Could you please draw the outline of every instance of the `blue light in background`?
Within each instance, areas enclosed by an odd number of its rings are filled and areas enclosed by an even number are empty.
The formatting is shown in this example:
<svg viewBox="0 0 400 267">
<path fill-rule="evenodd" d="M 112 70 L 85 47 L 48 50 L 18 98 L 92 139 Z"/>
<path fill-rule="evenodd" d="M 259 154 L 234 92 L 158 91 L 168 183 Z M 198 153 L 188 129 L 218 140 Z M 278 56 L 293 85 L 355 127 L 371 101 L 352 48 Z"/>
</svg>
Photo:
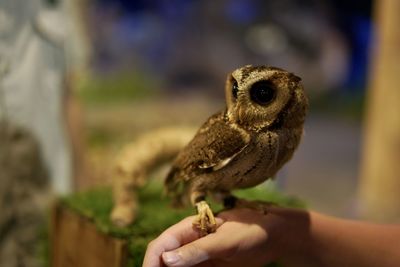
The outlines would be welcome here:
<svg viewBox="0 0 400 267">
<path fill-rule="evenodd" d="M 235 0 L 234 0 L 227 2 L 226 10 L 226 14 L 229 19 L 233 22 L 235 22 L 239 24 L 246 24 L 250 23 L 254 21 L 258 15 L 258 1 Z"/>
</svg>

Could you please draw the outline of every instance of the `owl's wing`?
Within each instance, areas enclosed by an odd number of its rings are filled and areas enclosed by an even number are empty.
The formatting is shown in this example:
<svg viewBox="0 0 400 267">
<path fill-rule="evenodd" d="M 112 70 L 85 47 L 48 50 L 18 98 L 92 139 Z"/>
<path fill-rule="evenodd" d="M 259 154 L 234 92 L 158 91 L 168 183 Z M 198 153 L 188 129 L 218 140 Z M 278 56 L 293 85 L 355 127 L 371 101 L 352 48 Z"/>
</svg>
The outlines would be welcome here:
<svg viewBox="0 0 400 267">
<path fill-rule="evenodd" d="M 165 181 L 165 185 L 166 193 L 172 197 L 174 206 L 181 206 L 185 204 L 187 200 L 185 196 L 187 189 L 185 185 L 188 181 L 195 179 L 198 175 L 218 170 L 224 167 L 247 147 L 250 142 L 250 135 L 245 131 L 227 122 L 224 117 L 224 112 L 220 112 L 209 118 L 198 131 L 190 143 L 180 152 L 175 160 L 171 169 Z"/>
<path fill-rule="evenodd" d="M 192 140 L 181 152 L 175 161 L 174 165 L 189 175 L 183 179 L 190 179 L 190 172 L 214 171 L 222 168 L 225 166 L 243 150 L 250 143 L 250 135 L 245 131 L 224 119 L 224 112 L 220 112 L 209 118 L 205 124 L 200 129 Z"/>
</svg>

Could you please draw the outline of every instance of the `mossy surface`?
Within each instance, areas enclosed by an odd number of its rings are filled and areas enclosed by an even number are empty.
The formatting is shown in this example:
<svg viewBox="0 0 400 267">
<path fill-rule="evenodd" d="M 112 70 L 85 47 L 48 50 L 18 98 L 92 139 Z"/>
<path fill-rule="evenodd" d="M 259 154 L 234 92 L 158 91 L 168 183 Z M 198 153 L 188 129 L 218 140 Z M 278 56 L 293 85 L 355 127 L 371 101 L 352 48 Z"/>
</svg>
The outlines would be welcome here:
<svg viewBox="0 0 400 267">
<path fill-rule="evenodd" d="M 136 222 L 129 227 L 123 228 L 117 227 L 112 224 L 109 217 L 112 207 L 112 194 L 110 188 L 100 188 L 81 193 L 77 193 L 62 199 L 62 203 L 82 215 L 92 220 L 100 231 L 115 237 L 128 240 L 128 244 L 129 262 L 128 267 L 141 266 L 146 247 L 149 241 L 155 238 L 165 229 L 186 217 L 195 214 L 194 208 L 180 209 L 175 209 L 171 208 L 169 200 L 162 195 L 162 186 L 159 182 L 153 181 L 139 191 L 139 197 L 140 207 Z M 254 199 L 268 201 L 276 203 L 282 206 L 297 207 L 304 207 L 304 203 L 297 198 L 286 196 L 270 186 L 263 185 L 258 187 L 246 190 L 236 192 L 235 195 L 249 199 Z M 212 202 L 212 210 L 217 211 L 223 207 Z"/>
</svg>

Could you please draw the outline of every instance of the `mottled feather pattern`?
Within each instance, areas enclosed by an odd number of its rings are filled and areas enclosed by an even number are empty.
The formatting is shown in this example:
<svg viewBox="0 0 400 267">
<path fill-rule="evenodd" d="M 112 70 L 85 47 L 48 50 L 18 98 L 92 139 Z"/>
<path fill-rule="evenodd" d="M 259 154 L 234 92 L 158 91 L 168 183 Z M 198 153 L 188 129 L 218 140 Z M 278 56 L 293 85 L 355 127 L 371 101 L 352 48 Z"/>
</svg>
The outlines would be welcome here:
<svg viewBox="0 0 400 267">
<path fill-rule="evenodd" d="M 247 145 L 246 138 L 248 136 L 241 132 L 230 125 L 228 121 L 224 119 L 225 115 L 224 110 L 211 117 L 200 129 L 193 139 L 183 150 L 175 160 L 176 165 L 180 165 L 182 169 L 190 168 L 189 169 L 201 171 L 201 169 L 210 168 L 216 165 L 221 161 L 232 156 L 240 151 L 243 147 Z"/>
<path fill-rule="evenodd" d="M 175 160 L 172 168 L 166 179 L 166 187 L 168 195 L 178 197 L 185 192 L 178 190 L 179 185 L 183 184 L 199 175 L 212 171 L 212 168 L 220 164 L 225 160 L 235 156 L 247 146 L 250 140 L 250 136 L 245 132 L 233 126 L 229 122 L 226 118 L 225 110 L 212 115 L 203 125 L 192 140 L 179 154 Z M 182 202 L 179 200 L 177 203 Z"/>
</svg>

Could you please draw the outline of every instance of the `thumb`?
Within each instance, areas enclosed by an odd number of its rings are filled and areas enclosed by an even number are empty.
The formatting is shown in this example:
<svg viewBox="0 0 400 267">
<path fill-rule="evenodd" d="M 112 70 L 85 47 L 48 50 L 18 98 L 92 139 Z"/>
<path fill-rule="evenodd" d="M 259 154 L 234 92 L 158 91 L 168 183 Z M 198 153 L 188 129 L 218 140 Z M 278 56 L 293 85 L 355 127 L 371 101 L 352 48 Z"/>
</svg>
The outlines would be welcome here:
<svg viewBox="0 0 400 267">
<path fill-rule="evenodd" d="M 163 253 L 162 258 L 165 264 L 169 267 L 186 267 L 193 266 L 213 258 L 219 257 L 224 253 L 224 249 L 221 245 L 221 241 L 219 237 L 218 233 L 213 233 L 185 245 L 175 250 Z"/>
</svg>

